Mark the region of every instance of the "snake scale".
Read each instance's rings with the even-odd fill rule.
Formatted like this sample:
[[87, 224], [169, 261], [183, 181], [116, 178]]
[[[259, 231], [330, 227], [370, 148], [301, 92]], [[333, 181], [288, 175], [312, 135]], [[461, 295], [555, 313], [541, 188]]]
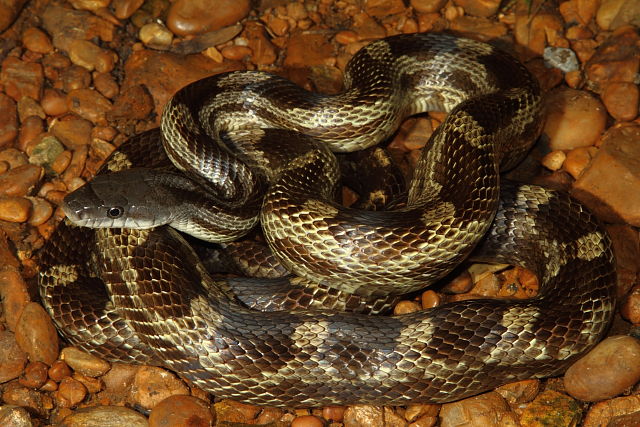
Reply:
[[[369, 44], [353, 57], [345, 71], [345, 92], [331, 96], [310, 93], [284, 79], [261, 72], [234, 72], [205, 78], [180, 90], [165, 108], [161, 122], [164, 150], [175, 166], [208, 191], [220, 212], [209, 226], [203, 219], [174, 218], [172, 224], [217, 241], [234, 240], [259, 223], [277, 260], [300, 278], [367, 298], [411, 292], [439, 280], [473, 252], [473, 259], [522, 265], [537, 274], [542, 286], [537, 298], [522, 301], [485, 299], [453, 302], [429, 310], [398, 316], [370, 316], [351, 312], [308, 310], [261, 312], [246, 307], [231, 294], [229, 281], [210, 277], [185, 239], [172, 226], [149, 229], [80, 227], [61, 223], [41, 255], [40, 293], [60, 332], [71, 342], [113, 360], [162, 364], [214, 395], [265, 405], [296, 407], [358, 403], [397, 405], [421, 402], [447, 402], [467, 397], [515, 380], [559, 374], [603, 336], [613, 314], [615, 272], [610, 240], [591, 212], [567, 195], [532, 185], [500, 182], [499, 172], [518, 163], [541, 131], [541, 95], [536, 81], [517, 60], [487, 44], [443, 34], [395, 35]], [[338, 176], [334, 151], [351, 151], [376, 144], [390, 136], [405, 117], [427, 110], [441, 110], [450, 113], [422, 151], [404, 204], [390, 211], [372, 212], [346, 208], [334, 202]], [[127, 159], [124, 146], [112, 158], [134, 167], [145, 156], [137, 152]], [[66, 212], [79, 222], [83, 215], [69, 201]], [[123, 209], [110, 210], [108, 202], [100, 214], [118, 218]], [[221, 228], [232, 217], [231, 232]]]

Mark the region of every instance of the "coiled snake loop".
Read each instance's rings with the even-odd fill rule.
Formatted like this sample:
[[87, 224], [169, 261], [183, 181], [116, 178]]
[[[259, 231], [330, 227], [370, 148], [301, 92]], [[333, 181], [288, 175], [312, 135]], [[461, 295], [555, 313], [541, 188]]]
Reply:
[[[615, 275], [610, 241], [590, 212], [566, 195], [531, 185], [500, 183], [499, 171], [520, 161], [541, 129], [540, 94], [534, 78], [516, 60], [486, 44], [445, 35], [419, 34], [397, 36], [374, 42], [356, 54], [345, 71], [345, 92], [335, 96], [312, 94], [280, 78], [262, 73], [239, 72], [211, 77], [187, 86], [173, 97], [162, 116], [164, 149], [173, 163], [200, 184], [212, 187], [217, 201], [239, 200], [240, 225], [230, 236], [216, 231], [219, 240], [229, 240], [247, 232], [259, 218], [267, 240], [279, 260], [295, 274], [327, 286], [339, 286], [363, 297], [410, 292], [442, 278], [474, 250], [474, 258], [523, 265], [536, 273], [542, 284], [539, 297], [527, 301], [469, 300], [446, 304], [435, 309], [399, 316], [374, 316], [334, 311], [258, 312], [247, 308], [229, 295], [229, 283], [211, 278], [181, 235], [168, 226], [150, 230], [59, 227], [42, 254], [41, 295], [60, 330], [71, 342], [117, 360], [161, 363], [213, 394], [260, 404], [294, 407], [357, 403], [399, 405], [415, 402], [446, 402], [476, 394], [510, 381], [558, 374], [602, 337], [612, 316]], [[390, 212], [359, 212], [333, 203], [338, 169], [332, 151], [349, 151], [370, 146], [390, 136], [404, 117], [430, 109], [450, 111], [448, 116], [424, 148], [404, 207]], [[204, 234], [207, 226], [200, 224], [197, 234]]]

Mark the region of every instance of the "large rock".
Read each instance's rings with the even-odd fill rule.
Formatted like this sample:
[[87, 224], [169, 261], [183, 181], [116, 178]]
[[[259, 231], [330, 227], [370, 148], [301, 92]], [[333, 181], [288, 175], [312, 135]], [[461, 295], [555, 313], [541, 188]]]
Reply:
[[598, 152], [591, 163], [575, 183], [572, 193], [575, 197], [582, 201], [602, 219], [612, 223], [628, 223], [636, 227], [640, 226], [640, 161], [640, 126], [635, 124], [610, 129], [603, 137], [603, 142]]
[[250, 4], [249, 0], [216, 0], [212, 1], [204, 0], [177, 0], [171, 7], [167, 19], [167, 26], [173, 33], [182, 36], [186, 35], [199, 34], [220, 29], [226, 26], [234, 24], [244, 18], [250, 12]]

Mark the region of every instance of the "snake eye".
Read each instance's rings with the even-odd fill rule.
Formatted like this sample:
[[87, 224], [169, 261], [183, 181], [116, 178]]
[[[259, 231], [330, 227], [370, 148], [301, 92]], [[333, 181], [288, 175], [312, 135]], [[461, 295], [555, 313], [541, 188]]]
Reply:
[[107, 216], [112, 219], [114, 219], [118, 218], [122, 216], [124, 212], [123, 208], [118, 206], [114, 206], [107, 209]]

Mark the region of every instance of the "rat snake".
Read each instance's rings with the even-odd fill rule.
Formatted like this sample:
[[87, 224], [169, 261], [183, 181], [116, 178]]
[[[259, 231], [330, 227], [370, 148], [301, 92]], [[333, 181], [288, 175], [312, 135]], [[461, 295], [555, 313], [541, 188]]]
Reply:
[[[446, 35], [417, 34], [394, 36], [371, 43], [356, 54], [345, 70], [345, 92], [331, 97], [307, 92], [282, 78], [259, 72], [235, 72], [209, 77], [181, 89], [166, 106], [161, 122], [164, 150], [175, 166], [212, 194], [218, 206], [231, 206], [238, 218], [230, 234], [197, 218], [190, 223], [195, 235], [221, 241], [232, 240], [249, 231], [259, 219], [266, 239], [279, 261], [301, 278], [368, 298], [410, 292], [439, 280], [473, 252], [474, 259], [523, 265], [537, 274], [542, 285], [538, 298], [523, 301], [465, 300], [402, 316], [368, 316], [356, 313], [319, 310], [261, 312], [249, 309], [234, 297], [229, 280], [211, 278], [186, 240], [170, 226], [149, 229], [76, 227], [67, 222], [60, 225], [41, 254], [40, 294], [61, 333], [73, 343], [113, 360], [162, 364], [214, 395], [259, 404], [294, 407], [357, 403], [389, 405], [454, 401], [518, 379], [556, 375], [601, 339], [613, 314], [615, 273], [610, 240], [591, 213], [567, 195], [531, 185], [500, 182], [499, 172], [518, 163], [541, 131], [540, 88], [527, 70], [510, 56], [486, 44]], [[430, 109], [450, 112], [422, 151], [404, 204], [391, 211], [363, 212], [334, 203], [338, 170], [332, 151], [354, 151], [386, 139], [406, 116]], [[145, 156], [133, 148], [133, 161], [122, 149], [111, 158], [136, 167]], [[103, 209], [106, 216], [121, 216], [122, 210]]]

